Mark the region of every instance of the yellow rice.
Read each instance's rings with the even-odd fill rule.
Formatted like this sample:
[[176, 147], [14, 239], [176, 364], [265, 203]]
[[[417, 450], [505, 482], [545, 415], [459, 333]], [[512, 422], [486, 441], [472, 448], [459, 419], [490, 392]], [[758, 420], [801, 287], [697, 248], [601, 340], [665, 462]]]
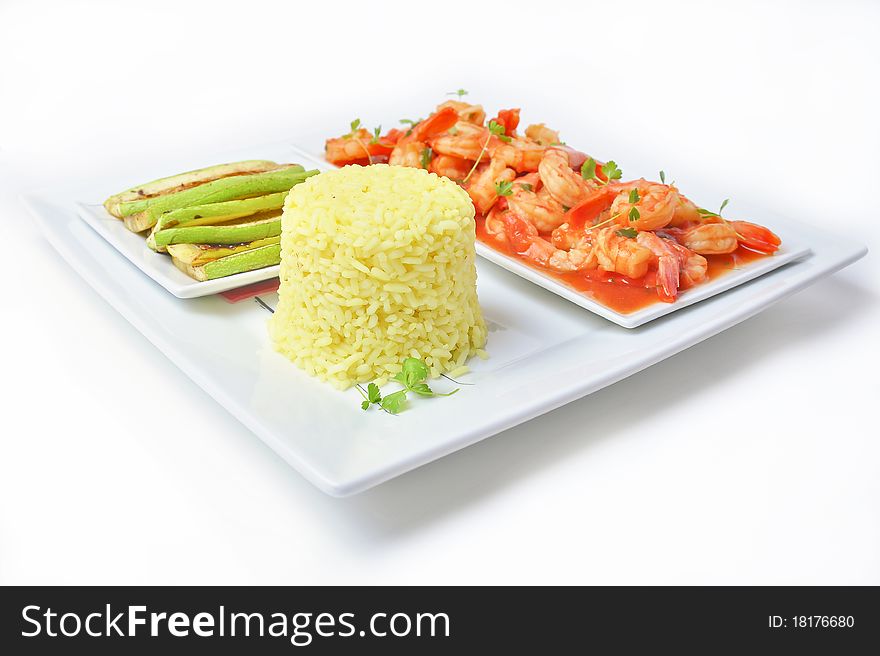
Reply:
[[293, 188], [286, 199], [282, 221], [280, 300], [268, 329], [277, 349], [307, 372], [340, 388], [372, 380], [382, 383], [399, 371], [404, 357], [423, 358], [434, 376], [462, 369], [469, 357], [479, 352], [486, 342], [486, 330], [476, 295], [474, 208], [466, 192], [452, 181], [421, 169], [383, 165], [349, 166], [312, 177]]

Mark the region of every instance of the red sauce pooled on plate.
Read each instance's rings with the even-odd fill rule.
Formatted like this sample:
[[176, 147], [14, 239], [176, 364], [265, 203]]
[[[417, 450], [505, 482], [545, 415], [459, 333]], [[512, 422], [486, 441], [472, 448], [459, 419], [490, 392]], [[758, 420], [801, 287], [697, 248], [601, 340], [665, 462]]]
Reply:
[[[484, 217], [476, 216], [476, 236], [479, 241], [495, 250], [518, 260], [550, 277], [558, 280], [588, 297], [619, 313], [628, 314], [653, 304], [661, 302], [655, 288], [656, 273], [650, 270], [643, 278], [633, 279], [613, 273], [607, 273], [597, 269], [564, 273], [554, 271], [538, 265], [514, 252], [505, 244], [500, 243], [486, 232]], [[731, 254], [705, 256], [708, 262], [707, 281], [712, 280], [746, 264], [770, 256], [755, 252], [741, 246]]]

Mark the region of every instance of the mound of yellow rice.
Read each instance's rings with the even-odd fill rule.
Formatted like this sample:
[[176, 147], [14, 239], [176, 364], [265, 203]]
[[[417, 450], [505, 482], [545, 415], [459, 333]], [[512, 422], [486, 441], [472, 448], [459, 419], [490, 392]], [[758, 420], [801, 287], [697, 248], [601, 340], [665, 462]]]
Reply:
[[270, 334], [277, 349], [307, 372], [340, 388], [367, 381], [383, 382], [398, 372], [405, 357], [422, 358], [434, 375], [465, 370], [465, 361], [483, 348], [487, 335], [476, 293], [474, 208], [466, 192], [450, 180], [416, 168], [381, 165], [366, 166], [349, 166], [314, 176], [293, 188], [286, 199], [282, 221], [279, 303], [270, 322]]

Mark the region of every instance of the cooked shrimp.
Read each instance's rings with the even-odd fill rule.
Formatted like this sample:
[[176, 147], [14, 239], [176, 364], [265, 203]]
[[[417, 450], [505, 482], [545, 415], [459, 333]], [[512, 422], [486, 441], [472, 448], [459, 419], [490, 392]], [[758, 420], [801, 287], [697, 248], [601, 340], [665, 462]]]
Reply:
[[542, 266], [561, 272], [568, 272], [597, 267], [592, 247], [587, 244], [582, 244], [583, 248], [573, 248], [569, 250], [559, 249], [540, 236], [535, 226], [512, 211], [506, 211], [500, 214], [499, 220], [503, 222], [508, 243], [513, 247], [518, 254]]
[[430, 145], [436, 153], [472, 161], [476, 161], [481, 155], [489, 137], [489, 131], [485, 128], [461, 121], [455, 124], [455, 130], [435, 137], [430, 140]]
[[460, 158], [447, 155], [440, 155], [433, 158], [429, 166], [429, 170], [439, 175], [447, 177], [460, 183], [470, 171], [472, 167], [472, 162]]
[[355, 163], [372, 163], [374, 156], [386, 156], [392, 152], [393, 144], [382, 139], [373, 143], [371, 134], [365, 129], [361, 128], [349, 135], [325, 140], [325, 155], [328, 161], [339, 166]]
[[514, 137], [509, 143], [499, 140], [492, 140], [487, 149], [492, 158], [503, 160], [507, 166], [514, 169], [519, 173], [536, 171], [544, 154], [546, 147], [528, 140]]
[[396, 145], [389, 157], [388, 164], [395, 165], [417, 168], [422, 168], [422, 156], [425, 150], [428, 146], [422, 142], [416, 141], [409, 141], [411, 142]]
[[767, 228], [753, 223], [742, 221], [729, 221], [728, 223], [733, 227], [737, 235], [738, 241], [745, 247], [762, 253], [769, 254], [775, 253], [779, 248], [781, 244], [780, 238]]
[[708, 270], [708, 263], [705, 257], [694, 252], [679, 244], [672, 240], [666, 240], [671, 248], [679, 255], [680, 261], [680, 276], [679, 289], [687, 289], [705, 280]]
[[504, 220], [503, 214], [508, 212], [507, 208], [502, 208], [496, 203], [486, 216], [484, 224], [487, 234], [491, 235], [493, 238], [502, 243], [508, 243], [507, 232], [507, 227]]
[[679, 201], [675, 208], [674, 214], [672, 219], [668, 225], [673, 226], [680, 226], [689, 223], [701, 222], [704, 217], [700, 213], [696, 205], [686, 197], [679, 193]]
[[738, 246], [738, 240], [736, 231], [731, 224], [719, 220], [709, 222], [704, 222], [681, 230], [676, 232], [676, 237], [683, 246], [697, 253], [704, 255], [713, 255], [730, 253], [736, 250]]
[[618, 235], [616, 226], [611, 226], [595, 231], [593, 235], [594, 251], [600, 269], [609, 272], [614, 272], [632, 278], [641, 278], [646, 274], [651, 263], [655, 261], [655, 255], [648, 249], [633, 239]]
[[534, 185], [531, 190], [517, 182], [513, 187], [511, 193], [507, 198], [508, 205], [513, 212], [530, 222], [538, 231], [549, 232], [561, 225], [565, 220], [565, 210], [562, 205], [547, 192], [546, 187], [539, 188], [536, 192]]
[[679, 284], [681, 263], [679, 254], [671, 245], [671, 241], [658, 237], [655, 233], [648, 231], [638, 232], [636, 239], [637, 243], [652, 252], [657, 259], [657, 294], [664, 302], [673, 302], [677, 296]]
[[477, 168], [465, 187], [473, 202], [477, 212], [484, 215], [490, 210], [498, 198], [497, 194], [496, 183], [504, 181], [510, 182], [514, 180], [516, 174], [513, 170], [506, 167], [503, 162], [491, 159], [488, 163], [482, 164]]
[[389, 164], [420, 168], [423, 166], [422, 159], [422, 154], [427, 147], [426, 143], [429, 138], [447, 131], [457, 123], [458, 116], [454, 109], [448, 107], [435, 112], [426, 119], [413, 126], [409, 133], [400, 137], [389, 156]]
[[[640, 179], [614, 186], [622, 190], [611, 205], [611, 213], [619, 224], [639, 230], [656, 230], [667, 226], [672, 219], [679, 202], [679, 196], [675, 187], [659, 183], [650, 182], [644, 179]], [[638, 201], [630, 202], [631, 193], [634, 188], [638, 193]], [[638, 211], [638, 218], [634, 218], [635, 214], [630, 211], [634, 208]]]
[[580, 174], [573, 172], [568, 155], [565, 151], [555, 148], [550, 148], [545, 151], [538, 168], [541, 180], [552, 197], [568, 208], [575, 206], [584, 199], [587, 194], [597, 188], [597, 185], [589, 183]]
[[437, 106], [438, 111], [448, 107], [453, 108], [457, 113], [461, 121], [480, 126], [485, 122], [486, 114], [481, 105], [472, 105], [465, 102], [454, 100], [449, 100]]
[[529, 125], [525, 131], [526, 137], [541, 145], [547, 146], [559, 143], [559, 136], [558, 132], [546, 127], [543, 123]]

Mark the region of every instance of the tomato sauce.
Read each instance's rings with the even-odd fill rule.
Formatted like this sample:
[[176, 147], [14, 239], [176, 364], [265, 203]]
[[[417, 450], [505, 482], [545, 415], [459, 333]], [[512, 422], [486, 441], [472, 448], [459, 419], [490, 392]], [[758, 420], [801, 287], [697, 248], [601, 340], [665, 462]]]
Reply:
[[[557, 272], [536, 264], [513, 251], [508, 245], [499, 242], [486, 232], [484, 217], [476, 216], [476, 236], [479, 241], [495, 250], [512, 257], [582, 293], [586, 296], [619, 313], [628, 314], [656, 303], [662, 302], [656, 291], [656, 272], [650, 270], [643, 278], [633, 279], [614, 273], [609, 273], [596, 269], [573, 272]], [[739, 268], [746, 264], [770, 256], [741, 247], [729, 254], [705, 256], [708, 263], [707, 280], [713, 280], [732, 270]]]

